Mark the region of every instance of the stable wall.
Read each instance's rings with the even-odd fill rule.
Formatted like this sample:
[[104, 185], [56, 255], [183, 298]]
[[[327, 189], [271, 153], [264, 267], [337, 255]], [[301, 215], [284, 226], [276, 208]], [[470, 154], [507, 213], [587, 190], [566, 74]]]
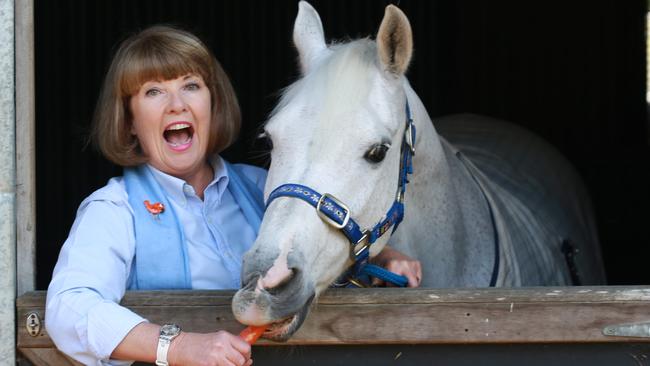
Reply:
[[15, 213], [16, 191], [15, 146], [14, 50], [14, 3], [10, 0], [0, 0], [0, 71], [0, 126], [0, 179], [0, 275], [0, 319], [0, 365], [10, 365], [15, 364], [15, 338], [13, 333], [15, 317], [16, 247]]

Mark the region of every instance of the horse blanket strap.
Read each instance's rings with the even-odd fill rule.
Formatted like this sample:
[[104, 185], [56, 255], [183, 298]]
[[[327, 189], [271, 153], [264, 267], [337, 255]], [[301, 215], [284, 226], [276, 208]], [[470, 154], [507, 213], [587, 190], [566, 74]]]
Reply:
[[[298, 198], [315, 207], [318, 215], [328, 224], [338, 229], [347, 237], [351, 244], [350, 256], [356, 263], [352, 270], [353, 276], [344, 276], [354, 278], [363, 273], [363, 267], [368, 266], [369, 250], [371, 245], [391, 228], [395, 231], [404, 216], [404, 196], [408, 179], [408, 175], [413, 173], [412, 158], [415, 153], [415, 146], [416, 132], [409, 105], [407, 100], [405, 108], [406, 114], [406, 126], [401, 148], [400, 171], [396, 199], [382, 220], [371, 229], [362, 230], [355, 220], [351, 218], [350, 209], [341, 201], [332, 195], [327, 193], [322, 194], [306, 186], [298, 184], [284, 184], [274, 189], [269, 196], [266, 204], [267, 208], [274, 199], [281, 197], [289, 197]], [[382, 280], [392, 282], [396, 284], [407, 283], [407, 279], [403, 276], [386, 276], [382, 271], [370, 270], [371, 273], [383, 276]], [[392, 277], [396, 277], [396, 282], [391, 281]]]

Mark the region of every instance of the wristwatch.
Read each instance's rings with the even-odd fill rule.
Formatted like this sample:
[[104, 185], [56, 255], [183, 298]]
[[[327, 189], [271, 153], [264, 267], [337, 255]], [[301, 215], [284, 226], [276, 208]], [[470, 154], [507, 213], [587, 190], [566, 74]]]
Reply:
[[167, 359], [169, 347], [173, 339], [177, 337], [180, 333], [181, 329], [178, 325], [174, 324], [166, 324], [161, 327], [160, 331], [158, 344], [157, 349], [157, 355], [155, 364], [159, 366], [169, 366]]

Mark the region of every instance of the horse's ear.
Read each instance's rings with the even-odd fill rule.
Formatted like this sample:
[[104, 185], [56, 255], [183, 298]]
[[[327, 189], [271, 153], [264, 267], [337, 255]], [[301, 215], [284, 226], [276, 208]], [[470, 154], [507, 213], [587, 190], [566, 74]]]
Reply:
[[411, 26], [407, 17], [400, 9], [393, 5], [388, 5], [385, 10], [385, 14], [379, 29], [377, 36], [377, 44], [379, 57], [382, 62], [389, 71], [396, 74], [402, 74], [406, 71], [412, 55], [413, 43]]
[[293, 40], [299, 54], [301, 67], [303, 74], [307, 72], [320, 52], [327, 48], [324, 37], [324, 33], [322, 23], [316, 10], [310, 4], [305, 1], [299, 1], [299, 10], [295, 21], [293, 35]]

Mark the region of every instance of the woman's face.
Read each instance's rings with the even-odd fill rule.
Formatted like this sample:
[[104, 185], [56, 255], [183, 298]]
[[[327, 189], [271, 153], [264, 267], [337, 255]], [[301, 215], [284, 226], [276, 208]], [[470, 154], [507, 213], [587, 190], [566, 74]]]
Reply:
[[149, 159], [149, 163], [157, 169], [166, 173], [189, 181], [193, 175], [208, 167], [206, 157], [211, 119], [211, 94], [201, 76], [190, 74], [175, 79], [162, 81], [152, 80], [143, 84], [140, 89], [130, 100], [130, 108], [133, 119], [131, 133], [136, 135], [144, 153]]

